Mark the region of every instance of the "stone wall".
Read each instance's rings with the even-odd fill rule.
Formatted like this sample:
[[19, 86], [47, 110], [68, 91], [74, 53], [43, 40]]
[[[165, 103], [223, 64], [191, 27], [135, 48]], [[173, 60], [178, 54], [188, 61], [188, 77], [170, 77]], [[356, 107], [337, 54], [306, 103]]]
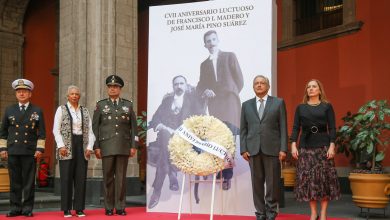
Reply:
[[22, 33], [24, 16], [29, 0], [0, 0], [0, 120], [3, 113], [4, 113], [5, 107], [15, 102], [15, 96], [11, 86], [12, 81], [22, 76], [23, 74], [23, 46], [24, 38]]
[[[116, 73], [124, 79], [125, 85], [122, 90], [122, 97], [137, 103], [137, 0], [67, 0], [65, 1], [60, 1], [59, 58], [59, 100], [63, 99], [66, 95], [67, 87], [72, 84], [79, 86], [82, 92], [81, 103], [89, 108], [92, 114], [96, 101], [107, 97], [106, 92], [105, 78], [109, 75]], [[101, 177], [101, 160], [92, 159], [89, 164], [88, 177]], [[127, 176], [137, 177], [139, 170], [137, 159], [134, 158], [129, 161], [128, 172]], [[134, 109], [138, 109], [135, 104]]]

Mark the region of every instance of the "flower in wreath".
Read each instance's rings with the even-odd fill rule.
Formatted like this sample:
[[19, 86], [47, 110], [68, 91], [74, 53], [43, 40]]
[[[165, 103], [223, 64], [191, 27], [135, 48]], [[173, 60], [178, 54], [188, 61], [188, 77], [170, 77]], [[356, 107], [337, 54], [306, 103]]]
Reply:
[[233, 135], [229, 128], [220, 120], [212, 116], [193, 116], [183, 121], [183, 125], [179, 127], [169, 141], [168, 150], [169, 148], [171, 162], [184, 173], [203, 176], [215, 173], [225, 168], [233, 165], [233, 158], [235, 150], [235, 145]]

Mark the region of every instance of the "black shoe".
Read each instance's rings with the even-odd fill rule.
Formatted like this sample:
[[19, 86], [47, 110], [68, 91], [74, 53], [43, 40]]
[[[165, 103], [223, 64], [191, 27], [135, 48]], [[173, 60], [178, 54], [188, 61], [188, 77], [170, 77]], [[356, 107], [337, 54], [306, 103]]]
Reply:
[[222, 184], [222, 189], [225, 190], [229, 190], [231, 187], [231, 179], [225, 179]]
[[33, 217], [33, 215], [32, 211], [25, 211], [21, 214], [24, 215], [26, 217]]
[[128, 214], [126, 212], [125, 209], [118, 209], [120, 210], [116, 210], [116, 214], [119, 215], [124, 216]]
[[256, 218], [256, 220], [266, 220], [266, 215], [263, 213], [261, 213], [255, 212]]
[[155, 207], [159, 202], [159, 200], [161, 192], [153, 192], [150, 199], [148, 206], [149, 209], [151, 209]]
[[22, 215], [21, 214], [21, 212], [19, 211], [11, 211], [5, 215], [7, 216], [5, 217], [14, 217]]
[[110, 216], [114, 215], [113, 214], [113, 210], [111, 209], [106, 209], [105, 211], [105, 215]]
[[179, 189], [179, 187], [178, 182], [175, 182], [171, 183], [169, 187], [171, 191], [178, 191]]
[[71, 211], [69, 210], [65, 210], [64, 213], [64, 217], [67, 218], [72, 217]]
[[271, 213], [266, 213], [266, 220], [275, 220], [277, 216], [277, 213], [275, 212], [269, 212]]
[[76, 216], [79, 217], [85, 217], [86, 216], [84, 212], [82, 211], [84, 210], [77, 210], [76, 212]]
[[266, 216], [264, 215], [259, 215], [261, 216], [256, 216], [256, 220], [266, 220]]

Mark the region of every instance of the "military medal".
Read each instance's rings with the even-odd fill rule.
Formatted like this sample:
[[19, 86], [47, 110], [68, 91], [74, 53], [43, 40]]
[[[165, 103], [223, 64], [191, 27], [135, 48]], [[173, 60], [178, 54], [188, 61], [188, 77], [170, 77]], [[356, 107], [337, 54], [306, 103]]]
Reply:
[[108, 105], [105, 105], [105, 107], [102, 111], [105, 113], [108, 113], [110, 111], [110, 107], [109, 109]]
[[108, 119], [111, 120], [111, 116], [108, 116]]
[[38, 116], [37, 112], [35, 112], [31, 115], [30, 120], [30, 121], [34, 120], [38, 121], [39, 119], [39, 114]]
[[13, 125], [15, 121], [15, 117], [14, 116], [10, 116], [9, 119], [12, 125]]
[[129, 112], [129, 108], [127, 106], [123, 106], [122, 108], [125, 113], [128, 113]]

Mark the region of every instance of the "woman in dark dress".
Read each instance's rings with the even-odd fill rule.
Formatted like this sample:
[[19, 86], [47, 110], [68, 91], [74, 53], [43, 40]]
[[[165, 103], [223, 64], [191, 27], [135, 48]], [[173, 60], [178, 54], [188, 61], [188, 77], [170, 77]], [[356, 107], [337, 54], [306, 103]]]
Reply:
[[[294, 190], [297, 201], [308, 201], [311, 209], [311, 220], [319, 219], [325, 220], [327, 216], [327, 208], [329, 200], [337, 200], [340, 196], [340, 188], [336, 170], [334, 166], [335, 144], [336, 135], [335, 116], [332, 105], [327, 101], [324, 89], [320, 81], [313, 79], [308, 82], [306, 86], [302, 104], [298, 105], [295, 112], [294, 123], [291, 138], [292, 143], [291, 148], [292, 156], [298, 160], [297, 167], [296, 185]], [[320, 201], [321, 207], [320, 215], [317, 214], [317, 201]], [[299, 147], [296, 146], [299, 135]]]

